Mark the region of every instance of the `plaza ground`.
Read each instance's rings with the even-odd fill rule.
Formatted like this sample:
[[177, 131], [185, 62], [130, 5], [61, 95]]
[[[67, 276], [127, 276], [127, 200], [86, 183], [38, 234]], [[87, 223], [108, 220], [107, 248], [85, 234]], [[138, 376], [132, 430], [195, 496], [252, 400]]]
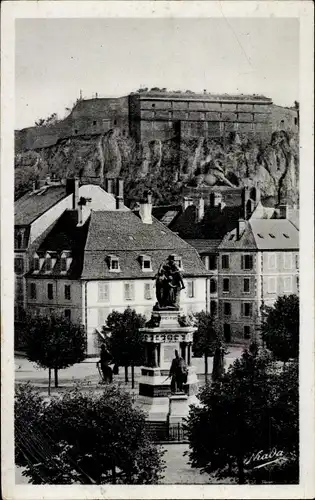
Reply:
[[[184, 456], [184, 452], [188, 450], [188, 444], [168, 444], [163, 446], [166, 452], [164, 458], [166, 465], [166, 469], [161, 484], [219, 484], [220, 481], [206, 474], [201, 474], [198, 469], [194, 469], [189, 465], [187, 456]], [[58, 372], [59, 384], [59, 389], [52, 388], [52, 394], [64, 392], [74, 387], [78, 384], [83, 391], [88, 391], [101, 392], [103, 387], [100, 383], [100, 377], [96, 364], [99, 358], [88, 358], [83, 362]], [[35, 364], [20, 356], [15, 356], [15, 384], [17, 385], [29, 382], [45, 397], [47, 397], [48, 379], [48, 370], [39, 368]], [[137, 366], [135, 369], [135, 388], [131, 389], [131, 375], [129, 372], [129, 383], [125, 384], [123, 367], [119, 369], [119, 375], [114, 376], [114, 383], [120, 386], [132, 394], [136, 402], [137, 399], [140, 370]], [[225, 357], [225, 370], [242, 354], [243, 346], [229, 346], [228, 353]], [[195, 367], [201, 387], [205, 382], [204, 372], [204, 358], [192, 358], [192, 365]], [[16, 466], [16, 475], [15, 473], [16, 484], [27, 484], [28, 480], [22, 474], [22, 469]], [[208, 369], [210, 375], [212, 371], [213, 358], [208, 358]]]

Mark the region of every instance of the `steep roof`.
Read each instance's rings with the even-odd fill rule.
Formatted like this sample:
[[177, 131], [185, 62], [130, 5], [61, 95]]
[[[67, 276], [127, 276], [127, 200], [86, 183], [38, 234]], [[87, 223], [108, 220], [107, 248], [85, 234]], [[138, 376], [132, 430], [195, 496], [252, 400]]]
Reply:
[[238, 250], [242, 249], [253, 250], [298, 250], [299, 246], [299, 230], [287, 219], [251, 219], [245, 223], [245, 227], [238, 240], [237, 237], [237, 230], [235, 229], [226, 234], [219, 246], [220, 250]]
[[[182, 258], [183, 270], [184, 275], [204, 276], [208, 274], [196, 250], [154, 218], [152, 224], [144, 224], [136, 212], [122, 212], [98, 211], [92, 213], [85, 250], [84, 264], [82, 276], [83, 279], [96, 279], [100, 278], [117, 279], [153, 277], [161, 264], [170, 254], [175, 253]], [[117, 273], [110, 271], [107, 258], [111, 255], [118, 257], [121, 271]], [[151, 259], [152, 272], [142, 272], [140, 255], [148, 255]]]
[[[40, 245], [36, 252], [40, 257], [44, 257], [47, 252], [51, 252], [56, 259], [56, 263], [53, 269], [49, 274], [45, 273], [46, 269], [44, 264], [40, 271], [34, 274], [32, 268], [28, 275], [34, 277], [38, 276], [42, 277], [44, 276], [48, 278], [53, 277], [63, 277], [73, 279], [79, 279], [82, 271], [84, 254], [84, 250], [89, 224], [89, 219], [81, 226], [77, 226], [77, 215], [75, 211], [70, 210], [66, 210], [60, 217], [44, 240]], [[61, 255], [63, 251], [67, 251], [71, 252], [72, 262], [66, 274], [61, 272]]]
[[154, 206], [152, 210], [152, 214], [154, 217], [165, 225], [168, 226], [182, 213], [182, 209], [181, 205], [162, 205], [158, 206]]
[[15, 202], [14, 210], [15, 212], [15, 225], [29, 225], [35, 220], [52, 207], [67, 196], [65, 186], [55, 185], [49, 185], [37, 191], [27, 193]]
[[197, 250], [199, 254], [207, 253], [216, 251], [221, 242], [221, 239], [187, 239], [186, 242], [192, 246]]
[[257, 249], [262, 250], [274, 250], [297, 249], [299, 248], [299, 230], [287, 219], [265, 219], [259, 220], [250, 220], [251, 229], [256, 243]]

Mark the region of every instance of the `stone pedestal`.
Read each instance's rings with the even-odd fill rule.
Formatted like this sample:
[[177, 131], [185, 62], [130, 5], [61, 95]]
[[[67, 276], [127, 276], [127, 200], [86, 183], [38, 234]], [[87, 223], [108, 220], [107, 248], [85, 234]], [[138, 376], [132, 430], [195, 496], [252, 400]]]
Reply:
[[[198, 391], [198, 380], [194, 369], [191, 365], [192, 345], [194, 327], [190, 326], [181, 327], [178, 321], [179, 311], [169, 310], [157, 311], [160, 318], [159, 326], [149, 326], [141, 329], [145, 341], [146, 359], [146, 363], [141, 369], [141, 377], [139, 383], [139, 400], [148, 420], [153, 421], [168, 421], [170, 410], [170, 403], [171, 391], [170, 387], [171, 381], [168, 377], [171, 363], [175, 355], [175, 349], [184, 358], [188, 367], [188, 373], [187, 382], [184, 386], [184, 394], [181, 395], [187, 409], [185, 416], [188, 416], [189, 406], [197, 401], [196, 394]], [[177, 397], [175, 394], [174, 402]]]
[[180, 423], [182, 422], [184, 418], [188, 416], [189, 410], [188, 395], [179, 393], [169, 396], [169, 411], [168, 420], [170, 425]]

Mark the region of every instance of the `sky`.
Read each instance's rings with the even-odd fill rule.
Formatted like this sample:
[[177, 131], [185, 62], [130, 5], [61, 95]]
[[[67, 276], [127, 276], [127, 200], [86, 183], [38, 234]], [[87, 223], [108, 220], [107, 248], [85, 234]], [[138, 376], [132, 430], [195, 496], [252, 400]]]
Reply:
[[61, 119], [67, 114], [66, 107], [71, 107], [82, 91], [83, 98], [90, 98], [97, 92], [100, 97], [123, 96], [142, 87], [165, 87], [171, 90], [191, 90], [197, 92], [227, 93], [262, 94], [272, 98], [276, 105], [291, 106], [295, 100], [299, 100], [299, 23], [297, 19], [283, 18], [201, 18], [191, 19], [167, 18], [147, 19], [102, 18], [94, 19], [16, 19], [15, 98], [15, 129], [34, 125], [35, 120], [46, 117], [55, 112]]

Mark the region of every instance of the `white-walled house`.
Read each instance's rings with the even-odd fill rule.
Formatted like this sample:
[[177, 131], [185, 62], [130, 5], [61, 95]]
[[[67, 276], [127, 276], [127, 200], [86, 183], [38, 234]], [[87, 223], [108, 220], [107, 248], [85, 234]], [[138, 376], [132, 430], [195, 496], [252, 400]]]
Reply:
[[87, 332], [88, 346], [88, 354], [93, 354], [97, 349], [98, 333], [106, 323], [106, 318], [113, 310], [122, 311], [129, 306], [138, 312], [150, 317], [153, 305], [156, 303], [154, 278], [160, 266], [172, 254], [175, 258], [184, 278], [185, 288], [181, 293], [180, 304], [181, 314], [206, 310], [206, 283], [208, 274], [196, 250], [151, 216], [152, 204], [144, 203], [140, 208], [140, 212], [104, 211], [92, 212], [84, 254], [84, 263], [82, 273], [82, 299], [83, 323]]
[[129, 210], [123, 204], [123, 184], [121, 179], [117, 179], [117, 190], [114, 189], [113, 179], [109, 179], [107, 183], [109, 193], [97, 185], [79, 185], [78, 179], [67, 179], [64, 183], [47, 180], [46, 184], [27, 193], [15, 202], [14, 250], [15, 290], [15, 320], [20, 320], [27, 306], [28, 299], [26, 287], [26, 280], [25, 275], [32, 269], [33, 254], [53, 228], [56, 222], [66, 210], [78, 210], [78, 215], [82, 222], [88, 219], [91, 210], [114, 210], [118, 207], [123, 210]]

